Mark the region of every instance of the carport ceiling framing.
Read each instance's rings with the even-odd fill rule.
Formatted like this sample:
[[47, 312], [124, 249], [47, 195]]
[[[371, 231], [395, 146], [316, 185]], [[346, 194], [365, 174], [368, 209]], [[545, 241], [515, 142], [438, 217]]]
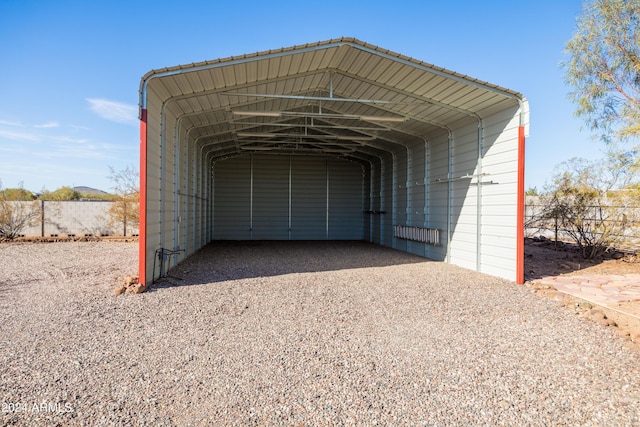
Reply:
[[141, 109], [146, 112], [147, 90], [153, 90], [162, 101], [163, 124], [167, 108], [176, 111], [179, 126], [187, 133], [188, 140], [204, 142], [212, 161], [219, 157], [245, 154], [252, 151], [271, 152], [304, 152], [346, 157], [377, 156], [439, 132], [449, 132], [453, 124], [466, 120], [480, 120], [485, 115], [523, 101], [519, 93], [383, 50], [354, 39], [344, 38], [280, 50], [152, 71], [143, 78], [141, 86]]
[[[283, 149], [288, 150], [314, 150], [322, 154], [347, 155], [373, 142], [398, 144], [409, 138], [420, 140], [421, 136], [407, 130], [402, 131], [397, 126], [412, 118], [398, 115], [397, 113], [377, 106], [352, 114], [353, 109], [343, 107], [343, 103], [359, 103], [359, 100], [342, 98], [319, 97], [315, 96], [310, 100], [297, 95], [290, 97], [280, 97], [275, 100], [269, 96], [237, 103], [228, 103], [216, 110], [208, 111], [210, 117], [206, 125], [199, 126], [193, 121], [186, 127], [193, 128], [192, 136], [197, 139], [206, 138], [210, 142], [228, 143], [233, 142], [239, 150], [271, 151]], [[195, 117], [196, 121], [201, 121], [203, 117]], [[331, 102], [332, 98], [340, 101]]]

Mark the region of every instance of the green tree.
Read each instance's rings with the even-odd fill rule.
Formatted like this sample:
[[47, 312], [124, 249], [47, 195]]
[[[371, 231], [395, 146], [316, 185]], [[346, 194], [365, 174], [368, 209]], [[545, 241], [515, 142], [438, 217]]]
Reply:
[[576, 31], [566, 46], [567, 61], [563, 63], [566, 72], [565, 81], [574, 89], [570, 94], [571, 99], [577, 103], [577, 115], [585, 117], [588, 125], [606, 142], [640, 135], [640, 0], [590, 0], [585, 3], [582, 15], [578, 18]]
[[53, 191], [43, 190], [40, 196], [40, 200], [64, 201], [77, 200], [81, 200], [81, 194], [72, 188], [68, 186], [63, 186]]
[[21, 182], [18, 188], [12, 188], [2, 189], [0, 185], [0, 197], [7, 201], [31, 201], [37, 199], [36, 195], [29, 191], [24, 189]]
[[117, 171], [109, 165], [110, 173], [109, 178], [113, 184], [114, 195], [113, 202], [107, 214], [109, 218], [109, 225], [122, 225], [123, 229], [123, 235], [127, 235], [127, 227], [132, 226], [137, 227], [139, 223], [139, 174], [133, 165], [131, 165], [121, 170]]

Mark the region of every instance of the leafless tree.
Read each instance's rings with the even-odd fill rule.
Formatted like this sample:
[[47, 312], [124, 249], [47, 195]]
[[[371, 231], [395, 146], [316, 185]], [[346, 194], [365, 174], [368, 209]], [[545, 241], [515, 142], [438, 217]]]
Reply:
[[[7, 192], [2, 189], [2, 183], [0, 180], [0, 238], [13, 239], [19, 235], [27, 227], [34, 225], [41, 217], [41, 208], [39, 201], [25, 200], [12, 200], [11, 193]], [[18, 191], [12, 194], [27, 193]]]
[[113, 190], [115, 195], [114, 200], [107, 214], [109, 218], [109, 226], [122, 225], [123, 229], [123, 235], [127, 235], [127, 227], [136, 227], [139, 223], [139, 174], [133, 165], [129, 165], [123, 169], [116, 171], [113, 167], [109, 166], [110, 172], [109, 178], [113, 184]]

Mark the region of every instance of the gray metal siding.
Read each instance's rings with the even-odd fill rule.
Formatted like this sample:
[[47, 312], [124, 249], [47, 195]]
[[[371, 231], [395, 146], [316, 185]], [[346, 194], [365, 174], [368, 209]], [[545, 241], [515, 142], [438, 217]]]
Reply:
[[289, 204], [290, 158], [286, 156], [262, 155], [253, 155], [253, 185], [252, 240], [289, 240]]
[[363, 226], [364, 216], [362, 189], [363, 174], [361, 166], [350, 162], [334, 159], [327, 160], [329, 182], [328, 219], [328, 240], [359, 240], [364, 239], [364, 230]]
[[[367, 165], [369, 166], [364, 167], [364, 171], [362, 179], [362, 192], [363, 202], [362, 206], [363, 210], [368, 212], [371, 208], [371, 176], [372, 172], [371, 168], [371, 164]], [[363, 239], [369, 241], [371, 236], [371, 231], [370, 214], [363, 212]]]
[[[425, 142], [412, 147], [412, 172], [410, 192], [410, 197], [411, 205], [409, 211], [410, 213], [406, 225], [411, 225], [425, 228], [429, 228], [429, 224], [427, 218], [426, 199], [427, 187]], [[408, 251], [415, 254], [421, 255], [425, 255], [429, 245], [425, 243], [416, 242], [412, 242], [408, 247]]]
[[327, 161], [323, 158], [296, 158], [292, 163], [292, 195], [291, 218], [291, 240], [324, 240], [326, 236]]
[[371, 173], [370, 204], [369, 225], [370, 223], [370, 241], [379, 244], [381, 243], [381, 215], [380, 213], [382, 204], [381, 203], [381, 161], [374, 165], [374, 168]]
[[359, 164], [339, 159], [318, 157], [265, 155], [247, 155], [216, 162], [214, 169], [214, 207], [213, 218], [214, 240], [364, 240], [364, 191], [369, 189], [363, 185], [363, 167]]
[[441, 230], [440, 237], [442, 245], [430, 248], [428, 256], [437, 260], [445, 260], [447, 251], [448, 213], [448, 197], [449, 185], [447, 178], [449, 173], [448, 162], [448, 144], [447, 135], [429, 141], [429, 183], [428, 205], [429, 227]]
[[393, 197], [395, 193], [393, 187], [393, 182], [394, 164], [392, 154], [382, 156], [383, 162], [382, 166], [383, 168], [381, 179], [381, 211], [384, 212], [381, 216], [381, 245], [392, 247], [393, 243], [393, 223], [394, 201]]
[[251, 169], [249, 156], [241, 156], [216, 163], [214, 171], [214, 192], [215, 200], [214, 205], [215, 209], [214, 220], [214, 240], [248, 240], [252, 237], [250, 232], [251, 224], [250, 210], [251, 200]]

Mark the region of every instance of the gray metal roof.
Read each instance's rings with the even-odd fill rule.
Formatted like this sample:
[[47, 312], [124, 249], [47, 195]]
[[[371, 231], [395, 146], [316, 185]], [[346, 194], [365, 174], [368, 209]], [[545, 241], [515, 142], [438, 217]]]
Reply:
[[189, 131], [189, 136], [204, 144], [215, 159], [255, 151], [324, 153], [363, 159], [383, 151], [390, 151], [410, 142], [444, 132], [466, 120], [475, 120], [508, 108], [520, 108], [520, 114], [524, 114], [525, 98], [517, 92], [385, 50], [351, 38], [342, 38], [322, 42], [150, 71], [142, 78], [140, 108], [146, 109], [151, 98], [179, 117], [181, 128]]

